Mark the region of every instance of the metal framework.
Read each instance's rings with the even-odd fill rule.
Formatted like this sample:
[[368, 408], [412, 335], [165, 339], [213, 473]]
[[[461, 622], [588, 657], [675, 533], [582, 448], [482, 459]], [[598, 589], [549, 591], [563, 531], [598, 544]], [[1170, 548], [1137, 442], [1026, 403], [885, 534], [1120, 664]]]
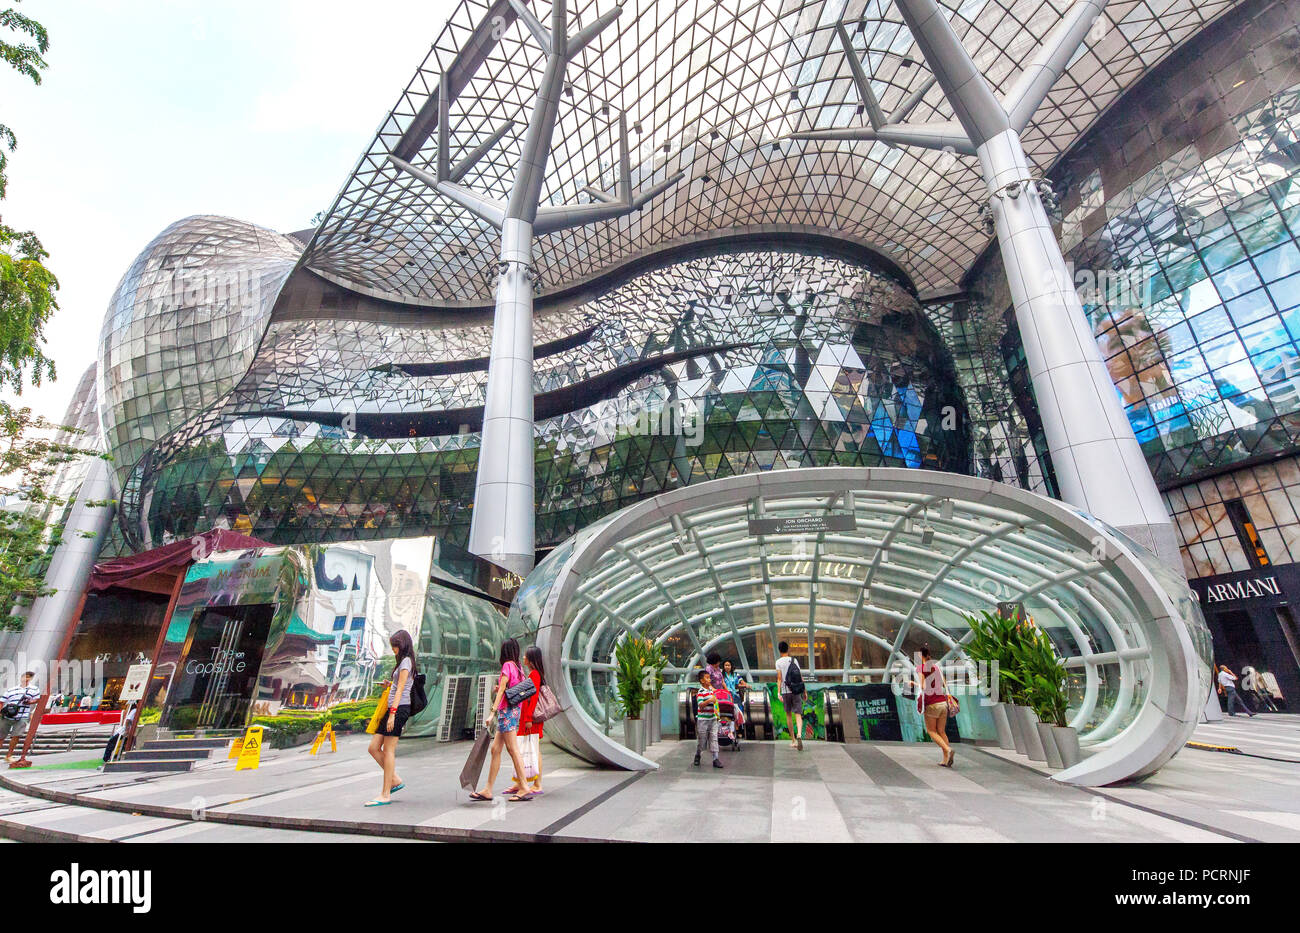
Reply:
[[[841, 667], [806, 665], [807, 676], [833, 682], [908, 679], [918, 645], [926, 641], [947, 660], [962, 662], [968, 615], [1006, 601], [1023, 602], [1072, 672], [1071, 720], [1092, 755], [1058, 778], [1093, 785], [1151, 772], [1175, 753], [1190, 732], [1209, 688], [1208, 633], [1186, 585], [1104, 526], [1050, 499], [984, 480], [924, 470], [825, 468], [733, 477], [660, 495], [587, 528], [537, 567], [518, 605], [519, 624], [535, 633], [570, 711], [547, 735], [592, 760], [638, 769], [647, 763], [604, 734], [614, 646], [629, 634], [655, 639], [669, 658], [668, 678], [686, 684], [707, 653], [717, 647], [749, 675], [773, 675], [777, 639], [806, 639], [810, 648], [820, 638], [844, 639]], [[853, 529], [756, 535], [748, 520], [758, 517], [799, 519], [828, 514], [853, 516]]]
[[513, 174], [508, 201], [474, 191], [459, 182], [510, 130], [509, 122], [502, 124], [453, 167], [450, 163], [451, 78], [444, 72], [440, 83], [437, 170], [435, 177], [390, 153], [389, 160], [404, 172], [425, 183], [500, 231], [501, 241], [493, 334], [470, 538], [470, 551], [522, 575], [533, 567], [535, 548], [534, 476], [533, 293], [537, 274], [532, 265], [534, 237], [632, 214], [682, 179], [681, 172], [633, 194], [626, 114], [619, 114], [620, 168], [615, 196], [589, 185], [583, 191], [595, 199], [593, 203], [541, 206], [540, 200], [566, 80], [566, 68], [602, 32], [620, 16], [621, 8], [613, 8], [573, 35], [568, 34], [567, 0], [552, 0], [550, 31], [518, 0], [510, 0], [512, 9], [545, 55], [546, 66], [533, 105], [522, 150]]
[[1037, 401], [1063, 498], [1130, 534], [1173, 566], [1181, 566], [1176, 536], [1136, 436], [1123, 411], [1047, 215], [1052, 189], [1035, 176], [1019, 137], [1106, 8], [1108, 0], [1077, 0], [1044, 40], [1001, 100], [993, 91], [934, 0], [894, 0], [956, 118], [952, 121], [911, 124], [902, 121], [915, 105], [908, 101], [886, 120], [844, 26], [835, 27], [871, 125], [866, 128], [799, 132], [794, 138], [805, 140], [859, 139], [978, 156]]
[[[951, 168], [941, 152], [850, 141], [809, 149], [784, 140], [790, 133], [868, 123], [835, 25], [847, 22], [882, 112], [918, 125], [952, 121], [956, 117], [897, 10], [885, 0], [746, 0], [737, 4], [624, 0], [617, 23], [578, 55], [558, 114], [550, 169], [539, 193], [543, 207], [601, 200], [583, 189], [614, 192], [621, 162], [616, 114], [627, 115], [634, 185], [650, 186], [684, 171], [684, 182], [642, 211], [540, 236], [535, 262], [545, 293], [589, 278], [613, 264], [697, 234], [782, 223], [814, 227], [872, 246], [901, 265], [923, 295], [953, 293], [988, 239], [979, 211], [986, 200], [980, 175], [960, 162]], [[360, 292], [414, 305], [452, 307], [490, 302], [499, 252], [495, 226], [394, 166], [390, 154], [431, 174], [437, 173], [441, 86], [448, 83], [451, 152], [446, 164], [464, 169], [459, 183], [500, 201], [508, 198], [526, 137], [523, 119], [549, 64], [509, 0], [467, 0], [460, 4], [322, 222], [303, 260], [308, 268]], [[1104, 12], [1104, 34], [1069, 63], [1021, 134], [1030, 164], [1042, 171], [1073, 143], [1128, 86], [1185, 40], [1233, 5], [1233, 0], [1113, 1]], [[1059, 0], [946, 0], [954, 30], [996, 94], [1006, 96], [1016, 84], [1023, 64], [1059, 22], [1067, 5]], [[615, 8], [614, 0], [569, 0], [570, 21], [593, 23]]]

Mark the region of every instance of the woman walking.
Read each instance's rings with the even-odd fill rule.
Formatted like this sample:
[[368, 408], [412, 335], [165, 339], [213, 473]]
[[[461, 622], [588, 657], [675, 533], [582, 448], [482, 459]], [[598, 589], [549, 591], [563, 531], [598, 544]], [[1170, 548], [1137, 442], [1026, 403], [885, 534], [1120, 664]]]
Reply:
[[949, 714], [948, 693], [945, 680], [939, 667], [931, 658], [931, 653], [927, 644], [919, 648], [922, 661], [918, 671], [921, 677], [921, 685], [918, 705], [923, 712], [925, 727], [930, 739], [944, 752], [940, 766], [952, 767], [955, 754], [946, 737], [946, 725]]
[[[531, 646], [525, 651], [523, 664], [525, 673], [532, 681], [536, 692], [521, 704], [520, 726], [517, 733], [521, 746], [525, 743], [531, 743], [535, 773], [531, 779], [521, 779], [520, 774], [516, 772], [513, 786], [506, 792], [513, 795], [524, 794], [531, 797], [543, 795], [540, 743], [543, 733], [543, 724], [532, 720], [545, 681], [542, 654], [538, 646]], [[525, 757], [525, 749], [521, 747], [521, 757]]]
[[[496, 719], [496, 733], [491, 744], [491, 760], [487, 784], [483, 789], [470, 795], [470, 800], [487, 801], [493, 799], [492, 789], [500, 768], [502, 748], [506, 750], [512, 761], [516, 775], [523, 776], [525, 771], [515, 738], [519, 727], [522, 704], [510, 705], [506, 697], [506, 691], [520, 682], [525, 677], [520, 667], [520, 652], [518, 642], [513, 638], [508, 638], [502, 644], [499, 655], [499, 661], [502, 666], [494, 701], [489, 707], [485, 717], [485, 725], [491, 728], [494, 711]], [[529, 796], [517, 792], [508, 799], [518, 802], [529, 800]]]
[[390, 645], [396, 656], [392, 681], [386, 681], [389, 685], [387, 713], [381, 718], [369, 745], [369, 753], [383, 769], [383, 781], [380, 795], [366, 803], [366, 807], [387, 805], [391, 803], [390, 794], [404, 789], [404, 782], [397, 776], [395, 761], [396, 750], [403, 728], [410, 716], [411, 693], [417, 671], [412, 640], [407, 630], [399, 630], [390, 637]]

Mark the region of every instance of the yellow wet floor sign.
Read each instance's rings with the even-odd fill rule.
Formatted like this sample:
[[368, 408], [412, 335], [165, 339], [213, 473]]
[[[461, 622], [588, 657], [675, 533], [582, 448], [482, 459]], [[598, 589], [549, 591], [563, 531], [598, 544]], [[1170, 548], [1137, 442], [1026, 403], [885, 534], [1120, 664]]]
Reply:
[[329, 739], [332, 752], [337, 752], [337, 740], [331, 722], [326, 722], [313, 741], [310, 751], [310, 755], [316, 755], [320, 749], [326, 737]]
[[250, 726], [246, 732], [235, 770], [255, 769], [259, 767], [264, 728], [260, 726]]
[[232, 740], [229, 751], [227, 760], [236, 759], [238, 758], [243, 746], [243, 737], [238, 737]]

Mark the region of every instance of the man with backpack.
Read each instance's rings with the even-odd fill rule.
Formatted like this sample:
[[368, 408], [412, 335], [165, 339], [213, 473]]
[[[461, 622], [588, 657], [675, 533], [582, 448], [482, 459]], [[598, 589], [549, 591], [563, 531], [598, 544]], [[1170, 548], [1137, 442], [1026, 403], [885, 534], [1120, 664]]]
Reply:
[[17, 744], [26, 735], [34, 707], [40, 695], [39, 689], [33, 685], [34, 673], [29, 671], [23, 674], [21, 686], [12, 687], [0, 697], [0, 745], [8, 738], [9, 742], [4, 761], [12, 761]]
[[776, 663], [778, 674], [778, 687], [788, 726], [791, 730], [792, 746], [802, 752], [803, 746], [802, 734], [803, 728], [802, 714], [805, 692], [806, 692], [798, 662], [789, 655], [789, 644], [782, 640], [778, 645], [780, 656]]

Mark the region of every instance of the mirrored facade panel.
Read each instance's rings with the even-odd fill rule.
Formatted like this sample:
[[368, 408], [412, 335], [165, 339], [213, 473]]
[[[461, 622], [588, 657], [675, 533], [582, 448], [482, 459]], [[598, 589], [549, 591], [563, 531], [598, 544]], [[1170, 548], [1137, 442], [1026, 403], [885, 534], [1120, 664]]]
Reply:
[[[931, 320], [904, 286], [874, 266], [808, 251], [740, 249], [679, 258], [584, 300], [541, 312], [535, 378], [538, 546], [551, 547], [604, 514], [663, 490], [736, 473], [825, 465], [891, 465], [970, 472], [970, 421], [952, 357]], [[214, 527], [229, 527], [280, 543], [435, 533], [461, 544], [468, 531], [486, 378], [489, 331], [478, 323], [345, 321], [322, 311], [319, 318], [272, 321], [247, 373], [223, 404], [194, 417], [138, 466], [123, 497], [124, 521], [152, 540], [166, 540]]]

